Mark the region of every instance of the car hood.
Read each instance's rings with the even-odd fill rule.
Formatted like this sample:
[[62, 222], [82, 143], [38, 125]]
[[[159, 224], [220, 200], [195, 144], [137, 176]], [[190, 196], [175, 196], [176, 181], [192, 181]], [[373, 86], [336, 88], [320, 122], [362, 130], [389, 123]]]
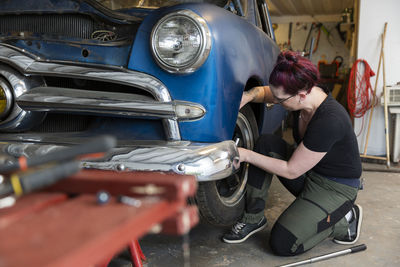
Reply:
[[56, 13], [60, 14], [67, 13], [77, 13], [94, 14], [114, 20], [127, 23], [135, 23], [140, 22], [143, 20], [142, 16], [134, 16], [130, 14], [111, 10], [105, 7], [93, 0], [61, 0], [57, 1], [49, 0], [14, 0], [10, 1], [2, 1], [0, 8], [0, 14], [16, 14], [31, 13], [41, 14]]

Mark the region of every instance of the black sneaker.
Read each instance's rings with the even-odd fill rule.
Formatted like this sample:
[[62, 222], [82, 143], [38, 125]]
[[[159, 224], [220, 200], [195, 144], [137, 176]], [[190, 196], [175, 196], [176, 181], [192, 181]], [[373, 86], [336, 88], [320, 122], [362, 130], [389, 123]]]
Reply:
[[263, 217], [258, 223], [252, 224], [247, 223], [239, 222], [233, 225], [231, 231], [223, 236], [222, 240], [227, 243], [239, 243], [243, 242], [248, 238], [255, 233], [260, 231], [266, 227], [267, 225], [267, 221], [265, 217]]
[[353, 244], [357, 242], [360, 235], [361, 226], [362, 220], [362, 208], [360, 205], [356, 204], [354, 205], [353, 206], [352, 211], [353, 215], [351, 220], [349, 223], [348, 233], [344, 238], [340, 239], [335, 238], [333, 240], [335, 243], [347, 245]]

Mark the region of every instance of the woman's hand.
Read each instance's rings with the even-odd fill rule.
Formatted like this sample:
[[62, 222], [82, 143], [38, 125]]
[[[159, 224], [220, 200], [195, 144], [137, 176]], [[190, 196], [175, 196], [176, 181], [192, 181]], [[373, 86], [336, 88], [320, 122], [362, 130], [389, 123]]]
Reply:
[[240, 168], [240, 164], [247, 161], [247, 156], [249, 152], [252, 152], [249, 150], [244, 148], [238, 147], [239, 157], [239, 158], [234, 160], [234, 166], [236, 169]]
[[243, 162], [247, 162], [247, 156], [249, 151], [250, 153], [250, 150], [240, 147], [238, 149], [239, 155], [239, 159], [240, 157], [239, 163]]

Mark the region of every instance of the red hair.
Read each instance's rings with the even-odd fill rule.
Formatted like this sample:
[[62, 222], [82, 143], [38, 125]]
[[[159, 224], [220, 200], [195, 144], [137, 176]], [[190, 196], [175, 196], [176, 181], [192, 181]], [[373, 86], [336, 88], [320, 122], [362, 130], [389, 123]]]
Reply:
[[276, 64], [274, 68], [271, 73], [269, 80], [269, 84], [277, 87], [282, 86], [285, 93], [292, 95], [296, 94], [301, 90], [305, 90], [309, 93], [313, 87], [317, 82], [319, 78], [319, 73], [315, 65], [309, 60], [301, 56], [297, 53], [290, 51], [284, 51], [279, 54]]

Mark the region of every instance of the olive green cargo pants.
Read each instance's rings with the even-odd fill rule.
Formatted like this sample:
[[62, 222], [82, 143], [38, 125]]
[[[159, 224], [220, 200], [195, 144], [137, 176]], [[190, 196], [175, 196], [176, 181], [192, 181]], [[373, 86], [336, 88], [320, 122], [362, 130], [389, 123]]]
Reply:
[[[276, 254], [288, 256], [300, 254], [310, 249], [328, 237], [342, 238], [346, 235], [348, 227], [348, 223], [344, 216], [350, 211], [357, 196], [358, 188], [353, 187], [330, 180], [312, 171], [310, 171], [296, 179], [289, 179], [278, 177], [282, 184], [297, 198], [291, 204], [280, 216], [273, 226], [270, 236], [270, 242], [271, 248]], [[246, 195], [246, 211], [242, 219], [245, 223], [257, 223], [264, 215], [264, 210], [273, 175], [265, 172], [252, 165], [249, 171], [249, 177]], [[257, 144], [256, 151], [275, 158], [288, 159], [291, 154], [288, 149], [283, 147], [287, 143], [280, 143], [276, 140], [271, 140], [271, 136], [262, 142]], [[271, 144], [272, 141], [274, 145], [264, 145], [267, 143]], [[281, 150], [276, 148], [280, 146]], [[278, 152], [270, 152], [274, 150]]]

